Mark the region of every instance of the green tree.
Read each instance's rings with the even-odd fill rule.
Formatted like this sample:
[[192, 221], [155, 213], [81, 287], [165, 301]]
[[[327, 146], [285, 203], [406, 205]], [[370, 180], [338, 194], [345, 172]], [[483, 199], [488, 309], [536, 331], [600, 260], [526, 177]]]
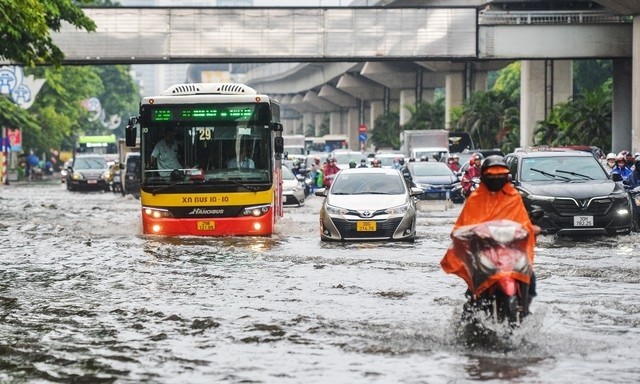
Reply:
[[503, 146], [500, 140], [505, 135], [505, 129], [511, 130], [512, 126], [507, 126], [507, 122], [513, 125], [507, 118], [505, 114], [507, 110], [511, 110], [509, 115], [511, 120], [518, 106], [516, 102], [507, 93], [498, 91], [489, 91], [487, 92], [476, 92], [472, 94], [470, 98], [463, 103], [461, 115], [455, 126], [455, 130], [461, 131], [465, 131], [470, 133], [477, 147], [482, 148], [494, 148]]
[[405, 107], [411, 114], [411, 118], [405, 124], [403, 128], [407, 130], [440, 129], [444, 129], [445, 123], [445, 111], [444, 98], [438, 98], [432, 103], [423, 100], [413, 105], [406, 105]]
[[600, 87], [613, 76], [613, 68], [611, 60], [574, 60], [573, 63], [574, 72], [573, 81], [573, 91], [574, 95], [579, 95], [589, 91], [593, 91]]
[[[49, 64], [60, 65], [64, 57], [63, 52], [52, 42], [51, 31], [59, 32], [64, 20], [79, 29], [83, 29], [87, 31], [95, 31], [96, 27], [95, 23], [83, 13], [77, 2], [69, 0], [2, 0], [0, 4], [0, 58], [10, 62], [32, 67], [38, 64]], [[79, 4], [87, 4], [91, 1], [80, 1]]]
[[545, 120], [539, 122], [534, 134], [535, 144], [556, 146], [571, 145], [591, 145], [606, 149], [611, 147], [612, 118], [611, 79], [592, 91], [587, 91], [574, 97], [566, 103], [556, 105]]
[[399, 113], [397, 112], [391, 111], [376, 118], [374, 122], [374, 126], [370, 133], [371, 134], [370, 139], [376, 148], [384, 147], [391, 147], [397, 150], [400, 146], [400, 133], [402, 129], [399, 123]]

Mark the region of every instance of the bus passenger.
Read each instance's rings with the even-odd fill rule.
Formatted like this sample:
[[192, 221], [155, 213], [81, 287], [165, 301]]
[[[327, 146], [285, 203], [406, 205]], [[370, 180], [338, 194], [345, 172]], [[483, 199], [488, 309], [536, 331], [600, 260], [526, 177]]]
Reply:
[[[182, 166], [178, 160], [178, 147], [175, 138], [175, 131], [170, 128], [166, 128], [164, 134], [164, 138], [157, 142], [151, 154], [150, 166], [162, 170], [168, 170], [181, 169]], [[169, 172], [165, 172], [160, 174], [163, 176], [169, 176]]]

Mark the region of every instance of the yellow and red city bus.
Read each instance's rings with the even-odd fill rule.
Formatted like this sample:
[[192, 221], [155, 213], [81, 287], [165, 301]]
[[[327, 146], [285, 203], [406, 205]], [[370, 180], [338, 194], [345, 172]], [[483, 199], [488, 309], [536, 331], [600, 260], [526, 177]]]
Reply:
[[[275, 222], [282, 216], [281, 163], [283, 150], [282, 127], [278, 101], [266, 95], [258, 94], [253, 88], [237, 83], [176, 84], [155, 97], [146, 97], [141, 100], [139, 115], [131, 118], [126, 131], [127, 146], [134, 146], [138, 133], [140, 137], [141, 169], [140, 199], [142, 207], [142, 233], [172, 236], [188, 235], [205, 236], [268, 236], [273, 233]], [[179, 166], [167, 168], [158, 159], [152, 160], [152, 154], [157, 143], [164, 138], [165, 129], [175, 132], [176, 153]], [[245, 151], [251, 161], [239, 159], [241, 149]]]

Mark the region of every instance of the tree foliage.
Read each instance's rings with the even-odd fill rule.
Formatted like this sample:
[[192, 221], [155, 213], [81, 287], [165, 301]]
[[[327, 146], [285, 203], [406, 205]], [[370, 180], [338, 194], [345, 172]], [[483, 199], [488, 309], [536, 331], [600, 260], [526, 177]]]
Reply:
[[534, 140], [536, 144], [541, 145], [559, 146], [576, 144], [596, 146], [600, 148], [611, 148], [612, 122], [612, 107], [611, 88], [612, 82], [610, 78], [608, 81], [592, 91], [585, 91], [581, 94], [576, 96], [567, 102], [555, 106], [547, 118], [539, 123], [534, 133]]
[[515, 125], [519, 125], [513, 118], [519, 115], [519, 103], [508, 94], [501, 91], [493, 90], [486, 92], [475, 92], [463, 103], [461, 114], [455, 125], [455, 130], [469, 132], [474, 140], [476, 147], [483, 148], [500, 148], [505, 135], [515, 129]]
[[399, 122], [400, 117], [398, 112], [392, 111], [375, 118], [374, 126], [370, 133], [372, 134], [370, 139], [376, 148], [391, 147], [397, 150], [400, 146], [400, 133], [402, 129]]
[[[96, 27], [95, 23], [85, 15], [77, 3], [71, 0], [2, 0], [0, 4], [0, 58], [16, 64], [32, 67], [39, 64], [49, 64], [60, 65], [64, 57], [64, 53], [53, 43], [51, 31], [59, 32], [63, 22], [67, 22], [79, 29], [83, 29], [87, 31], [95, 31]], [[90, 3], [88, 0], [80, 3]]]
[[408, 130], [440, 129], [444, 129], [445, 123], [445, 102], [444, 98], [438, 98], [432, 103], [422, 100], [413, 105], [406, 105], [405, 107], [411, 114], [411, 118], [405, 124], [403, 129]]

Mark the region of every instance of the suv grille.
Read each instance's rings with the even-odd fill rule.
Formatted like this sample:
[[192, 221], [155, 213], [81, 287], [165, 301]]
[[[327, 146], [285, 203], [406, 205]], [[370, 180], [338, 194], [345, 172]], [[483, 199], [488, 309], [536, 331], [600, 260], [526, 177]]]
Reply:
[[558, 213], [559, 215], [564, 216], [585, 215], [598, 216], [604, 215], [608, 212], [612, 205], [612, 202], [610, 198], [602, 197], [604, 198], [583, 199], [579, 200], [571, 198], [556, 198], [553, 204], [554, 208]]

